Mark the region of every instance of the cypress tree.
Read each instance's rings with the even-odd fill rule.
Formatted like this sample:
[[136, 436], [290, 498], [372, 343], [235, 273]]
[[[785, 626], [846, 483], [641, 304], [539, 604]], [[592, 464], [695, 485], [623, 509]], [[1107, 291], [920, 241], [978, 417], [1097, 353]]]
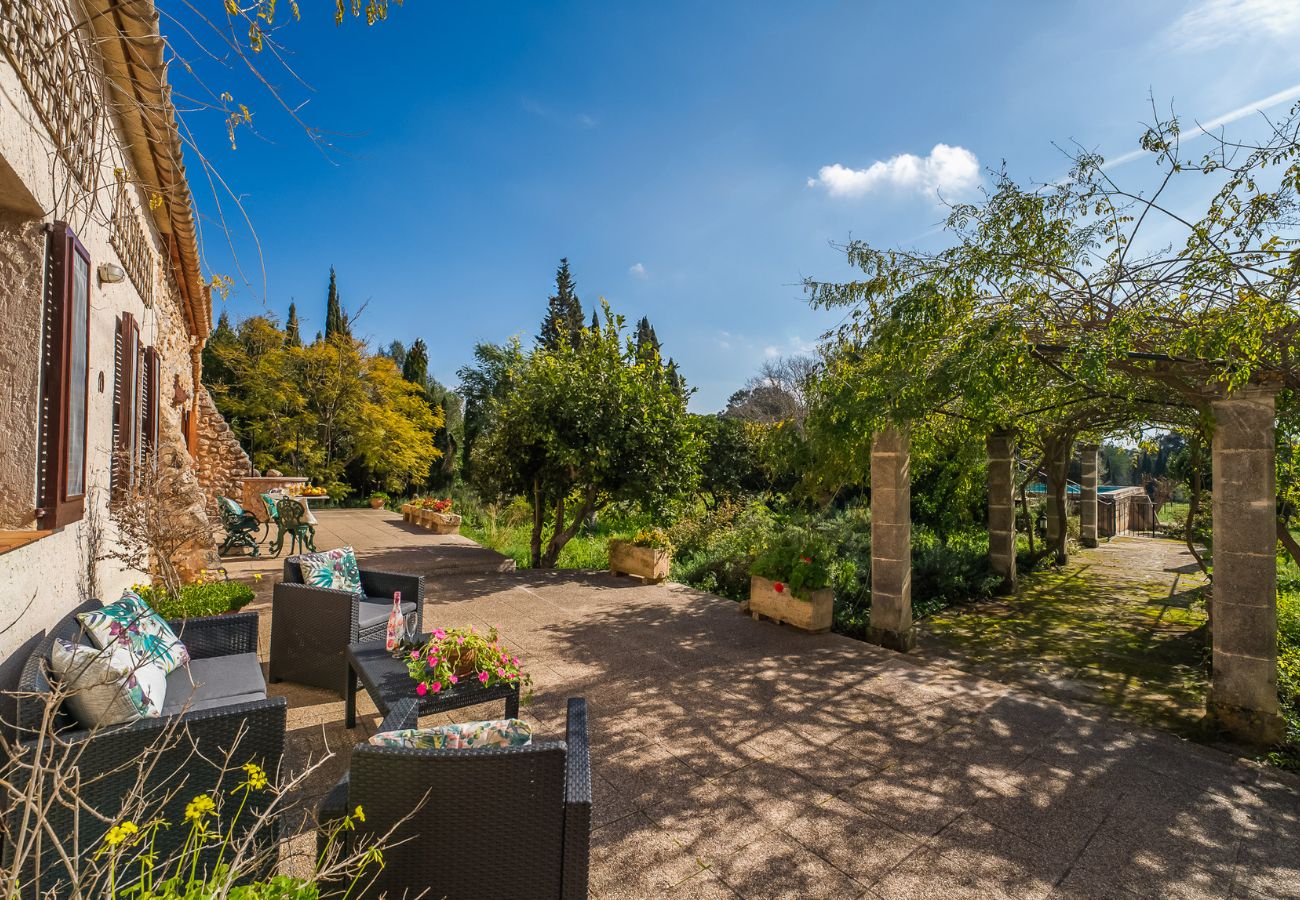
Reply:
[[548, 298], [547, 312], [542, 323], [538, 341], [545, 348], [554, 349], [576, 337], [583, 328], [583, 316], [581, 304], [575, 290], [576, 285], [571, 276], [567, 258], [562, 258], [556, 274], [556, 293]]
[[219, 316], [212, 337], [222, 337], [233, 336], [233, 329], [230, 323], [228, 312], [223, 309]]
[[297, 316], [295, 303], [291, 302], [289, 306], [285, 330], [286, 334], [286, 346], [299, 347], [302, 345], [299, 321]]
[[644, 363], [650, 363], [659, 359], [661, 347], [654, 330], [647, 317], [643, 317], [637, 322], [636, 337], [636, 355], [638, 360]]
[[346, 321], [343, 314], [336, 283], [336, 275], [333, 265], [330, 270], [324, 337], [327, 341], [336, 335], [345, 333]]
[[428, 385], [428, 361], [427, 346], [422, 338], [417, 338], [406, 352], [402, 367], [402, 373], [405, 380], [415, 384], [427, 391]]

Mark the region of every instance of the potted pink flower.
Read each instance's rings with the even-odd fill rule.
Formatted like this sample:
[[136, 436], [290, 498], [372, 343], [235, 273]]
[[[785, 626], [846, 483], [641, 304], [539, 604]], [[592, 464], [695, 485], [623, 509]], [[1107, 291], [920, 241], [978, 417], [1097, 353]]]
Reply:
[[504, 684], [518, 684], [522, 700], [526, 702], [531, 698], [531, 677], [523, 670], [520, 658], [504, 645], [495, 626], [484, 634], [471, 627], [460, 629], [435, 629], [425, 643], [418, 647], [403, 647], [409, 674], [415, 684], [415, 693], [422, 697], [456, 689], [464, 683], [473, 683], [489, 688]]

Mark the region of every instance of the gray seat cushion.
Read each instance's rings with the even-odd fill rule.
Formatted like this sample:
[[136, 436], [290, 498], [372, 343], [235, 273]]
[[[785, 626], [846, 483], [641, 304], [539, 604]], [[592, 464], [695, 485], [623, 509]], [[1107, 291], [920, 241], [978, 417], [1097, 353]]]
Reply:
[[194, 660], [168, 674], [166, 694], [162, 710], [162, 715], [170, 715], [186, 709], [191, 711], [255, 701], [266, 698], [266, 685], [257, 654], [249, 652]]
[[[359, 601], [358, 620], [358, 626], [363, 629], [386, 623], [392, 608], [392, 598], [386, 600], [378, 598], [365, 597]], [[402, 612], [409, 615], [415, 611], [415, 603], [411, 601], [403, 601], [401, 605]]]

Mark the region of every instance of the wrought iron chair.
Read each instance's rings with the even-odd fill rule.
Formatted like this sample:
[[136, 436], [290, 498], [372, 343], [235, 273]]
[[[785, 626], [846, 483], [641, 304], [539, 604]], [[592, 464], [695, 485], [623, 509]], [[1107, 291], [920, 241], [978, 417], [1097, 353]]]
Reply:
[[264, 524], [264, 530], [260, 540], [264, 541], [268, 539], [270, 535], [270, 530], [273, 525], [278, 526], [278, 512], [276, 504], [278, 498], [274, 495], [269, 493], [260, 493], [260, 498], [263, 502], [267, 518]]
[[316, 552], [314, 541], [314, 527], [306, 519], [306, 507], [300, 502], [291, 498], [282, 498], [276, 502], [276, 524], [278, 529], [276, 537], [270, 548], [272, 557], [278, 556], [283, 551], [285, 536], [290, 537], [290, 555], [302, 552]]
[[225, 537], [219, 548], [219, 555], [227, 555], [233, 548], [240, 547], [248, 549], [251, 556], [257, 557], [261, 554], [255, 534], [261, 530], [262, 525], [255, 516], [248, 512], [237, 502], [232, 499], [218, 495], [217, 500], [220, 520], [225, 532]]

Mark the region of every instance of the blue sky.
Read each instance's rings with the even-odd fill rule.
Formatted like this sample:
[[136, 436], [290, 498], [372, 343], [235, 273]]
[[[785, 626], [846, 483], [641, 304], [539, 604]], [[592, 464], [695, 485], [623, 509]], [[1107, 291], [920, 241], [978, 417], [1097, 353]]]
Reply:
[[[243, 131], [232, 151], [219, 118], [198, 111], [185, 117], [212, 166], [241, 198], [261, 246], [261, 263], [247, 227], [232, 225], [233, 258], [199, 163], [190, 160], [209, 270], [237, 277], [226, 307], [235, 318], [268, 310], [282, 317], [293, 298], [308, 334], [322, 327], [329, 266], [335, 266], [345, 306], [368, 305], [355, 330], [377, 344], [424, 337], [435, 375], [451, 386], [475, 343], [535, 334], [560, 256], [569, 257], [584, 306], [603, 296], [630, 321], [645, 314], [697, 393], [691, 408], [716, 411], [768, 355], [807, 351], [835, 318], [807, 309], [799, 284], [804, 275], [836, 279], [850, 274], [831, 244], [854, 236], [885, 245], [935, 245], [943, 211], [936, 194], [968, 199], [1002, 160], [1020, 181], [1057, 179], [1066, 167], [1056, 144], [1078, 143], [1114, 158], [1135, 148], [1153, 97], [1189, 119], [1212, 120], [1281, 95], [1300, 99], [1300, 3], [1290, 0], [883, 3], [841, 2], [454, 4], [410, 0], [373, 29], [352, 21], [337, 29], [327, 8], [307, 0], [302, 21], [278, 32], [306, 89], [266, 57], [258, 61], [308, 122], [329, 132], [336, 149], [326, 157], [240, 69], [199, 64], [207, 85], [251, 106], [258, 135]], [[1140, 183], [1151, 166], [1136, 159], [1122, 173]]]

